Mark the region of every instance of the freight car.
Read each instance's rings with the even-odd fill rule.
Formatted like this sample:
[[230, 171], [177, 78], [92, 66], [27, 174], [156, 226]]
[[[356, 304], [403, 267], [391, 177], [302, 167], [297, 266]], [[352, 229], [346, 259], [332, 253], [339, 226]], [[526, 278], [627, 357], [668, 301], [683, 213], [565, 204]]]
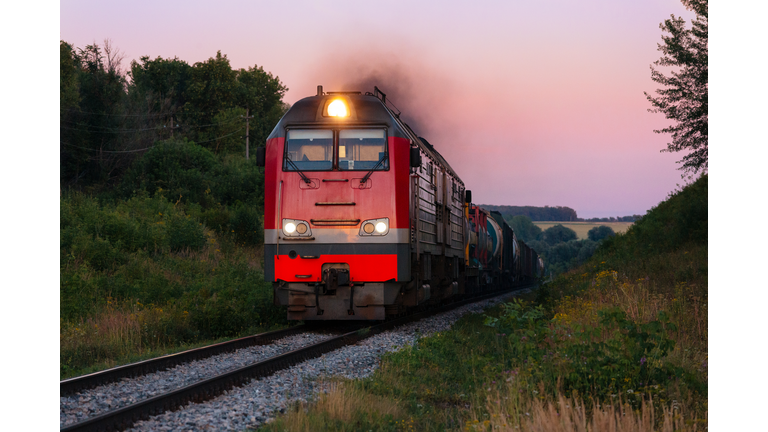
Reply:
[[518, 239], [499, 213], [486, 211], [471, 203], [471, 192], [439, 152], [400, 119], [400, 113], [387, 102], [386, 95], [375, 87], [373, 93], [347, 92], [325, 92], [319, 85], [317, 95], [299, 100], [285, 114], [268, 137], [265, 147], [257, 148], [257, 163], [265, 168], [265, 278], [273, 283], [275, 305], [285, 305], [290, 320], [381, 320], [420, 306], [434, 304], [453, 297], [521, 284], [541, 276], [543, 264], [535, 252]]

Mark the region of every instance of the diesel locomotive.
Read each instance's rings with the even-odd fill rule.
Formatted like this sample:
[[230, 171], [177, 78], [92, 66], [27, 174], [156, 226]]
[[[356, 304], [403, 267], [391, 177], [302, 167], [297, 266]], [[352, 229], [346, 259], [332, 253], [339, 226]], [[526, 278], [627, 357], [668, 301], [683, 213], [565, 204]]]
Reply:
[[517, 238], [500, 213], [487, 211], [471, 203], [471, 192], [439, 152], [400, 119], [400, 113], [377, 87], [373, 93], [347, 92], [325, 92], [319, 85], [317, 95], [298, 100], [285, 114], [268, 137], [265, 147], [257, 148], [257, 164], [265, 167], [264, 244], [265, 278], [273, 283], [275, 305], [287, 306], [288, 320], [380, 320], [457, 296], [514, 286], [543, 276], [543, 263], [536, 253]]

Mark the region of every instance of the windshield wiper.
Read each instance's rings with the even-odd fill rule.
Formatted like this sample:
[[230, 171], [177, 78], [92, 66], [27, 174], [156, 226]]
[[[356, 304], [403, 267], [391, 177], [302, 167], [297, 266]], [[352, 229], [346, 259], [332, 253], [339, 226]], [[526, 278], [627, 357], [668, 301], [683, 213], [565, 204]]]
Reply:
[[376, 169], [387, 159], [388, 154], [389, 153], [385, 152], [382, 157], [372, 169], [367, 173], [365, 177], [361, 179], [361, 184], [364, 184]]
[[311, 180], [300, 170], [290, 158], [288, 154], [289, 153], [286, 153], [284, 159], [285, 160], [293, 167], [294, 171], [298, 173], [306, 184], [311, 184]]

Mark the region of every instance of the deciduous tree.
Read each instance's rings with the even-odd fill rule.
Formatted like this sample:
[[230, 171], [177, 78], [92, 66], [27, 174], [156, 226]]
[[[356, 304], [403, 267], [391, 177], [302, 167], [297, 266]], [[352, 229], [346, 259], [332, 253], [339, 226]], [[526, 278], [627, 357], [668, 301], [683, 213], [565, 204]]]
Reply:
[[[686, 28], [685, 20], [673, 15], [659, 26], [667, 35], [662, 36], [663, 43], [658, 45], [658, 50], [662, 52], [662, 57], [651, 65], [652, 79], [664, 87], [656, 90], [656, 97], [644, 93], [653, 107], [649, 111], [655, 113], [662, 113], [675, 123], [667, 127], [653, 132], [672, 134], [672, 140], [662, 152], [672, 152], [689, 151], [679, 162], [684, 175], [687, 173], [694, 174], [700, 171], [706, 172], [708, 167], [708, 9], [707, 0], [682, 0], [683, 4], [697, 15], [690, 28]], [[668, 76], [653, 66], [672, 68]]]

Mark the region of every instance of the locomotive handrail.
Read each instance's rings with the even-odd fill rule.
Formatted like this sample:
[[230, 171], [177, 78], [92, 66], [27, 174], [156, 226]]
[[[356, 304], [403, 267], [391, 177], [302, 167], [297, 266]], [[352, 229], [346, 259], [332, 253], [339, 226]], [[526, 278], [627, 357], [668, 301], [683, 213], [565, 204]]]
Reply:
[[319, 202], [315, 203], [316, 206], [320, 206], [345, 205], [351, 205], [353, 206], [357, 204], [354, 202]]

